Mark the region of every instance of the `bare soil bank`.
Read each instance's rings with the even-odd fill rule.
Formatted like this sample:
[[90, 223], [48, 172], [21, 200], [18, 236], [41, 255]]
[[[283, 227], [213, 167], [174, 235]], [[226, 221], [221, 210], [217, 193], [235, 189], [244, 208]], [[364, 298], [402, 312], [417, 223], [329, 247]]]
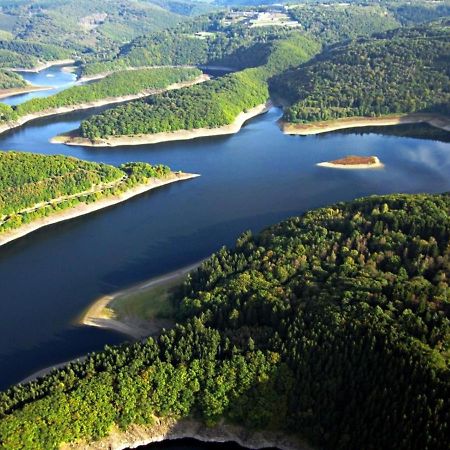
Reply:
[[299, 135], [313, 135], [343, 129], [374, 126], [390, 126], [404, 124], [426, 123], [440, 129], [450, 131], [450, 118], [435, 114], [422, 114], [416, 114], [397, 115], [377, 117], [360, 117], [346, 118], [328, 121], [317, 122], [305, 124], [297, 124], [280, 121], [280, 126], [284, 134]]
[[235, 442], [244, 447], [251, 449], [258, 449], [270, 447], [275, 447], [281, 450], [311, 450], [310, 446], [296, 436], [280, 432], [264, 431], [249, 431], [243, 427], [222, 422], [215, 426], [208, 427], [198, 421], [191, 419], [178, 420], [165, 418], [161, 419], [155, 418], [155, 425], [147, 426], [132, 425], [125, 432], [117, 429], [111, 430], [110, 435], [96, 442], [89, 443], [83, 442], [64, 444], [60, 450], [122, 450], [128, 448], [134, 448], [156, 442], [187, 438], [192, 438], [200, 441], [217, 443], [230, 442]]

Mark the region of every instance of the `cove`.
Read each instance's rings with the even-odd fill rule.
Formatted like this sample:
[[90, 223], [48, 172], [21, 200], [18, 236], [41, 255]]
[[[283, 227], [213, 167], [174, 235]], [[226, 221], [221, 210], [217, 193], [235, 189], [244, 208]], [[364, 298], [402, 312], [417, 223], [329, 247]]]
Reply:
[[[82, 119], [93, 113], [86, 111], [38, 120], [0, 136], [0, 149], [76, 156], [83, 159], [117, 165], [128, 160], [167, 164], [172, 168], [203, 175], [198, 179], [166, 186], [105, 210], [40, 230], [0, 248], [0, 388], [5, 388], [42, 368], [128, 339], [123, 335], [100, 329], [76, 325], [77, 317], [98, 297], [191, 264], [234, 242], [241, 233], [250, 228], [254, 233], [274, 223], [313, 208], [372, 194], [431, 192], [450, 191], [450, 146], [447, 133], [437, 133], [428, 128], [406, 127], [388, 130], [340, 132], [304, 137], [283, 135], [276, 124], [282, 110], [273, 107], [268, 113], [251, 121], [236, 135], [133, 147], [97, 148], [70, 147], [48, 143], [50, 137], [77, 127]], [[319, 162], [341, 158], [350, 154], [365, 156], [376, 155], [385, 165], [384, 169], [369, 171], [339, 171], [315, 166]]]

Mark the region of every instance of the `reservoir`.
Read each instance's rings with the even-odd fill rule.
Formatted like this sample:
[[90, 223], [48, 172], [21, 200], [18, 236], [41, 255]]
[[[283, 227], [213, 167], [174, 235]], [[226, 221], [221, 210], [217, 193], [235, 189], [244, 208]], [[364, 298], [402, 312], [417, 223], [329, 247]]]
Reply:
[[[283, 135], [276, 124], [282, 113], [279, 108], [272, 108], [268, 113], [252, 120], [236, 135], [131, 147], [99, 148], [70, 147], [48, 143], [51, 137], [77, 127], [82, 119], [92, 114], [93, 110], [37, 120], [19, 128], [0, 135], [0, 149], [75, 156], [82, 159], [117, 165], [131, 160], [166, 164], [173, 169], [202, 174], [199, 178], [166, 186], [104, 210], [40, 230], [0, 248], [0, 388], [5, 388], [42, 368], [128, 339], [123, 335], [104, 330], [77, 325], [77, 317], [98, 297], [198, 261], [225, 245], [231, 245], [243, 231], [250, 229], [256, 232], [274, 223], [313, 208], [372, 194], [436, 192], [450, 191], [450, 146], [448, 133], [417, 125], [368, 130], [364, 129], [304, 137]], [[320, 162], [338, 159], [347, 155], [376, 156], [384, 163], [384, 168], [371, 170], [338, 170], [315, 166]], [[51, 68], [38, 75], [52, 74], [55, 68]], [[26, 95], [38, 95], [50, 92], [43, 91]], [[28, 80], [36, 74], [26, 74]]]

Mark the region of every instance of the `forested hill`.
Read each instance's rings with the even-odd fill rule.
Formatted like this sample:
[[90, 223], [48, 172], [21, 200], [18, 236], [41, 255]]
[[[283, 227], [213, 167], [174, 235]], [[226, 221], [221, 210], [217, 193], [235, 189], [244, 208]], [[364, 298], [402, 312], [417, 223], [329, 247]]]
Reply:
[[237, 241], [235, 249], [223, 249], [209, 259], [187, 281], [178, 297], [179, 325], [156, 339], [110, 348], [55, 372], [39, 381], [13, 388], [0, 395], [0, 442], [3, 449], [52, 449], [80, 438], [97, 439], [107, 434], [114, 423], [124, 430], [132, 423], [154, 423], [155, 418], [194, 416], [212, 425], [223, 418], [251, 429], [275, 429], [299, 433], [317, 448], [340, 450], [443, 450], [448, 448], [449, 407], [449, 279], [450, 194], [375, 196], [312, 211], [274, 226], [255, 236], [245, 232]]
[[285, 110], [284, 120], [301, 123], [357, 116], [375, 116], [419, 112], [435, 112], [449, 115], [450, 95], [450, 27], [444, 20], [442, 23], [410, 29], [405, 28], [387, 32], [368, 39], [361, 39], [346, 45], [339, 45], [321, 54], [312, 62], [280, 76], [272, 84], [273, 89], [293, 104]]
[[0, 89], [8, 89], [15, 88], [24, 87], [28, 84], [23, 80], [23, 78], [16, 74], [17, 73], [6, 71], [0, 70]]
[[268, 79], [275, 74], [306, 61], [319, 51], [320, 45], [308, 36], [296, 33], [285, 39], [267, 43], [265, 64], [221, 77], [199, 85], [151, 96], [143, 100], [128, 103], [106, 111], [101, 114], [92, 116], [82, 122], [80, 128], [81, 135], [93, 141], [112, 136], [134, 135], [202, 128], [214, 128], [232, 123], [240, 113], [266, 102], [269, 98]]
[[147, 182], [152, 177], [160, 178], [170, 174], [170, 169], [165, 166], [152, 166], [146, 163], [132, 163], [122, 164], [119, 168], [106, 164], [83, 161], [76, 158], [58, 155], [52, 156], [29, 153], [11, 152], [0, 151], [0, 234], [56, 212], [73, 207], [82, 203], [92, 203], [106, 197], [120, 194], [138, 184]]

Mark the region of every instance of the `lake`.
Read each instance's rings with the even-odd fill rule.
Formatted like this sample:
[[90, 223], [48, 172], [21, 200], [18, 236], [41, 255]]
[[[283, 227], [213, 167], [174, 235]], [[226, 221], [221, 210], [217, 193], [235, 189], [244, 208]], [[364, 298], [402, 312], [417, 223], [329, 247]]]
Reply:
[[[225, 245], [231, 245], [243, 231], [250, 229], [256, 232], [269, 225], [312, 208], [367, 195], [401, 192], [441, 192], [450, 190], [450, 146], [447, 133], [419, 126], [350, 132], [339, 132], [307, 137], [282, 135], [276, 123], [282, 111], [273, 107], [268, 113], [251, 121], [237, 135], [133, 147], [99, 148], [68, 147], [47, 142], [53, 136], [77, 127], [82, 119], [93, 112], [87, 111], [38, 120], [0, 136], [0, 149], [75, 156], [87, 160], [117, 165], [127, 161], [142, 161], [167, 164], [172, 168], [202, 174], [199, 178], [166, 186], [102, 211], [45, 228], [0, 248], [0, 388], [5, 388], [42, 368], [124, 340], [125, 336], [105, 330], [77, 325], [77, 319], [86, 307], [100, 296], [198, 261]], [[316, 163], [349, 155], [377, 155], [386, 166], [383, 170], [339, 170], [317, 167]], [[28, 79], [36, 74], [26, 74]]]

